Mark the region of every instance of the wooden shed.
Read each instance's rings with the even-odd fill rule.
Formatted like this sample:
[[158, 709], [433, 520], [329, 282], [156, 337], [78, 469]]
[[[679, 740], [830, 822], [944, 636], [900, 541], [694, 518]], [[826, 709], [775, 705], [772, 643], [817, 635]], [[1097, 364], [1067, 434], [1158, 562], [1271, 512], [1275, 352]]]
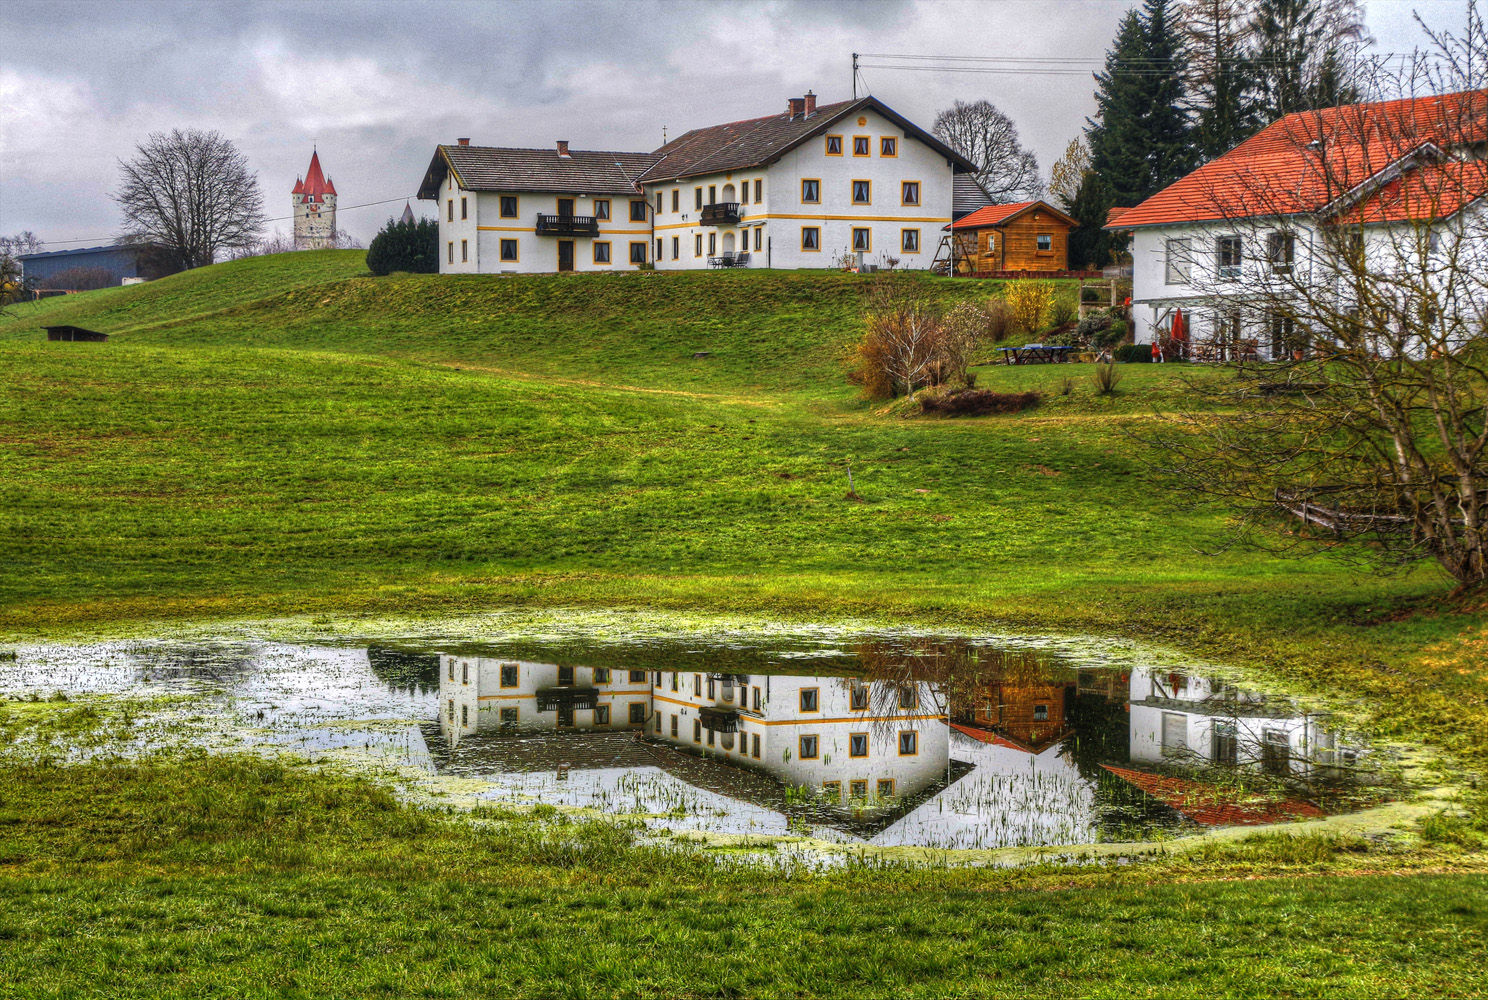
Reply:
[[957, 240], [958, 258], [964, 254], [972, 272], [1064, 272], [1068, 270], [1068, 232], [1078, 225], [1077, 221], [1042, 200], [1016, 203], [986, 206], [954, 222], [952, 228]]
[[104, 342], [108, 340], [107, 334], [71, 325], [58, 325], [42, 327], [47, 332], [49, 341]]

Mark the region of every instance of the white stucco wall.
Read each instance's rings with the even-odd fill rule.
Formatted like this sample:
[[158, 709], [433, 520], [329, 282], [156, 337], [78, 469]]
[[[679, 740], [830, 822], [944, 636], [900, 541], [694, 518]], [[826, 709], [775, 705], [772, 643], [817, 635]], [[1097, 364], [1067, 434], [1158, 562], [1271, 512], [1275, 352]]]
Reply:
[[[897, 257], [901, 268], [928, 268], [951, 215], [954, 171], [947, 160], [874, 111], [834, 124], [826, 134], [842, 136], [843, 155], [826, 155], [826, 135], [811, 138], [766, 168], [713, 174], [645, 185], [653, 206], [656, 192], [661, 191], [663, 211], [657, 215], [657, 235], [663, 238], [662, 270], [707, 268], [707, 258], [725, 252], [727, 234], [734, 234], [736, 253], [744, 236], [749, 235], [750, 267], [823, 268], [839, 266], [851, 247], [853, 228], [870, 229], [870, 250], [863, 255], [866, 263], [881, 263], [884, 257]], [[706, 206], [710, 187], [716, 188], [716, 202], [740, 201], [741, 219], [736, 226], [703, 226], [697, 208], [697, 189], [701, 188]], [[854, 179], [871, 182], [871, 204], [857, 206], [852, 200]], [[820, 204], [803, 204], [801, 197], [803, 179], [820, 181]], [[802, 227], [820, 228], [820, 251], [802, 251]], [[902, 185], [906, 180], [920, 183], [920, 205], [902, 205]], [[918, 252], [902, 252], [902, 230], [918, 229], [920, 237]], [[853, 138], [869, 137], [869, 156], [853, 156]], [[898, 153], [892, 157], [881, 156], [883, 137], [895, 138]], [[762, 202], [753, 199], [754, 180], [763, 179]], [[679, 256], [672, 258], [672, 237], [678, 237]], [[671, 210], [673, 189], [679, 192], [677, 212]], [[761, 229], [760, 249], [755, 250], [754, 230]], [[733, 185], [739, 197], [725, 197], [728, 185]], [[697, 253], [697, 237], [702, 236], [702, 253]], [[748, 198], [742, 196], [745, 182], [750, 185]], [[710, 255], [709, 233], [716, 238]]]

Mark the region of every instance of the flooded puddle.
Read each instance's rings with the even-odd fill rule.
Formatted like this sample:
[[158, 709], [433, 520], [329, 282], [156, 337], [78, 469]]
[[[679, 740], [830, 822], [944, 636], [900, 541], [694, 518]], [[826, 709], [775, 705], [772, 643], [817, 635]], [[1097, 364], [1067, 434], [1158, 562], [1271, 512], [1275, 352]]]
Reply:
[[[1200, 830], [1320, 818], [1374, 805], [1400, 794], [1392, 757], [1320, 711], [1204, 673], [1057, 646], [924, 636], [794, 636], [540, 640], [510, 636], [479, 641], [402, 640], [369, 645], [311, 645], [265, 641], [140, 642], [22, 647], [0, 665], [0, 689], [7, 697], [103, 694], [178, 698], [176, 739], [212, 748], [271, 747], [308, 756], [379, 762], [460, 789], [463, 796], [503, 804], [581, 809], [635, 819], [659, 831], [768, 837], [803, 836], [844, 844], [953, 850], [1147, 841]], [[90, 752], [136, 752], [161, 746], [165, 731], [145, 729], [129, 744]]]

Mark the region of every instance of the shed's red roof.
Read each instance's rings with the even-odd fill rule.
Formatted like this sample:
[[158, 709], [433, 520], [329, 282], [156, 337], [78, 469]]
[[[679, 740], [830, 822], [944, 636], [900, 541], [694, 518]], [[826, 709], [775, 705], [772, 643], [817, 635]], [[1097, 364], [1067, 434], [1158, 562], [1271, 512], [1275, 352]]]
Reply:
[[[1229, 152], [1197, 169], [1120, 216], [1118, 228], [1319, 212], [1404, 161], [1412, 170], [1437, 167], [1440, 152], [1451, 156], [1488, 141], [1488, 91], [1478, 90], [1421, 98], [1359, 104], [1285, 116]], [[1378, 222], [1392, 217], [1388, 209], [1380, 207]]]
[[954, 222], [952, 228], [957, 230], [983, 228], [1003, 224], [1016, 216], [1036, 207], [1048, 212], [1072, 225], [1078, 225], [1077, 221], [1045, 202], [1036, 200], [1021, 202], [986, 206]]

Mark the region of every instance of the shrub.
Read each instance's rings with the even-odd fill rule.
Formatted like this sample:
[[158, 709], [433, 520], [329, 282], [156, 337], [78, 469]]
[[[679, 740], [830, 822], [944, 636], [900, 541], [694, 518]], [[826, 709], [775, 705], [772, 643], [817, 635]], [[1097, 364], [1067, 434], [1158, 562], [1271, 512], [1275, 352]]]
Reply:
[[437, 273], [439, 268], [438, 245], [438, 224], [432, 220], [415, 220], [407, 223], [390, 219], [372, 241], [367, 253], [367, 266], [375, 275], [386, 275], [394, 272]]
[[1100, 362], [1095, 365], [1092, 377], [1097, 393], [1103, 395], [1111, 394], [1124, 376], [1120, 368], [1113, 363]]
[[1039, 279], [1024, 279], [1010, 282], [1006, 287], [1005, 298], [1009, 311], [1013, 331], [1028, 335], [1042, 329], [1051, 306], [1053, 295], [1052, 289], [1048, 283]]
[[1148, 344], [1128, 344], [1117, 347], [1114, 356], [1116, 361], [1122, 363], [1146, 363], [1152, 361], [1152, 346]]
[[1005, 301], [998, 299], [994, 299], [985, 303], [982, 308], [985, 317], [984, 340], [988, 343], [996, 343], [1006, 339], [1012, 327], [1012, 320], [1011, 311]]
[[39, 282], [37, 288], [53, 290], [57, 289], [76, 291], [94, 290], [112, 286], [118, 283], [108, 269], [100, 267], [84, 267], [80, 266], [62, 270]]
[[1060, 294], [1053, 297], [1050, 313], [1052, 323], [1056, 326], [1062, 326], [1074, 322], [1078, 313], [1078, 303], [1075, 295]]
[[925, 393], [919, 399], [922, 412], [943, 414], [949, 416], [961, 416], [1016, 413], [1033, 406], [1041, 399], [1037, 392], [1000, 393], [984, 389], [963, 389], [946, 393]]
[[853, 367], [848, 379], [864, 387], [865, 396], [876, 399], [892, 398], [902, 388], [911, 395], [919, 388], [939, 383], [951, 362], [946, 352], [942, 307], [924, 295], [918, 283], [902, 280], [885, 274], [872, 284], [865, 321], [866, 332], [853, 351]]
[[1088, 315], [1078, 323], [1076, 330], [1076, 341], [1082, 345], [1092, 344], [1096, 335], [1110, 329], [1113, 322], [1112, 317], [1107, 312], [1097, 312]]

